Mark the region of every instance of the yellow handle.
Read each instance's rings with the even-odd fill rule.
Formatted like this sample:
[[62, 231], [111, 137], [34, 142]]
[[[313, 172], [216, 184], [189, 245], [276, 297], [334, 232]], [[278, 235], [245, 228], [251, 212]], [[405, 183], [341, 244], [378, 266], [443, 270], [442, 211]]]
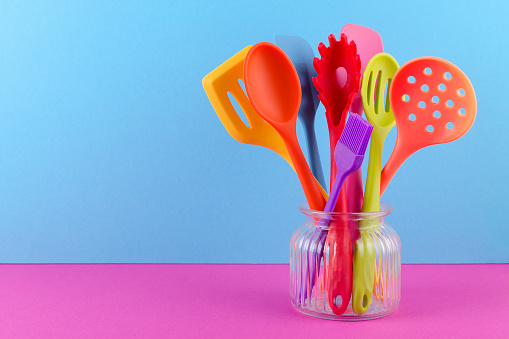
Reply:
[[382, 138], [378, 129], [374, 128], [371, 138], [369, 158], [368, 169], [366, 181], [366, 185], [363, 204], [362, 208], [362, 212], [374, 212], [379, 211], [380, 193], [381, 170], [383, 143], [385, 138]]
[[[353, 265], [353, 271], [352, 304], [355, 313], [362, 314], [366, 312], [372, 300], [372, 294], [375, 281], [376, 260], [373, 241], [367, 230], [361, 230], [361, 236], [356, 243], [354, 248]], [[379, 129], [374, 127], [371, 139], [368, 169], [362, 212], [374, 212], [379, 210], [380, 192], [381, 169], [383, 142], [386, 136], [381, 134]], [[379, 222], [376, 220], [365, 220], [360, 222], [368, 223]]]
[[372, 296], [375, 277], [376, 263], [374, 243], [368, 230], [361, 230], [361, 236], [354, 245], [353, 258], [352, 308], [356, 314], [363, 314], [366, 312], [372, 301]]

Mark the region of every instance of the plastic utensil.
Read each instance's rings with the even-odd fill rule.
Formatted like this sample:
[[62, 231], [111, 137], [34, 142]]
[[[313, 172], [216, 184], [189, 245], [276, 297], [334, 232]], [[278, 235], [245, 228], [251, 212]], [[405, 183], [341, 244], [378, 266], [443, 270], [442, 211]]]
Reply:
[[[205, 91], [215, 111], [228, 132], [233, 138], [242, 143], [248, 144], [257, 145], [270, 149], [283, 157], [294, 170], [295, 169], [283, 140], [277, 131], [269, 124], [256, 112], [239, 82], [244, 80], [244, 61], [248, 51], [253, 47], [249, 45], [237, 53], [204, 77], [202, 83]], [[229, 99], [228, 92], [234, 97], [249, 122], [249, 126], [246, 125], [239, 116]], [[328, 196], [326, 191], [320, 187], [321, 192], [326, 200]]]
[[435, 57], [420, 57], [405, 63], [396, 73], [391, 84], [390, 93], [390, 100], [397, 127], [397, 137], [394, 149], [381, 174], [381, 196], [396, 172], [405, 160], [416, 151], [426, 146], [454, 141], [464, 135], [470, 128], [474, 122], [477, 108], [475, 92], [469, 79], [458, 67], [446, 60]]
[[274, 127], [282, 137], [288, 150], [310, 207], [316, 210], [322, 210], [326, 203], [320, 192], [298, 142], [296, 131], [296, 122], [300, 105], [301, 91], [299, 80], [296, 70], [287, 55], [276, 45], [266, 42], [260, 42], [253, 46], [246, 56], [244, 64], [244, 75], [246, 92], [254, 108], [262, 118]]
[[[249, 45], [237, 53], [204, 77], [202, 81], [203, 86], [208, 97], [218, 116], [228, 132], [233, 138], [242, 143], [262, 146], [270, 149], [282, 156], [293, 168], [293, 164], [283, 141], [281, 137], [273, 127], [261, 118], [253, 108], [239, 82], [239, 80], [243, 80], [243, 68], [245, 57], [253, 45]], [[230, 93], [234, 97], [248, 120], [250, 126], [247, 126], [238, 115], [227, 94]]]
[[[376, 54], [384, 52], [383, 42], [379, 33], [372, 29], [364, 26], [353, 24], [347, 24], [342, 27], [341, 33], [346, 35], [348, 40], [354, 41], [361, 61], [361, 78], [363, 75], [368, 63]], [[363, 106], [361, 92], [359, 91], [353, 100], [349, 111], [359, 114], [362, 114], [363, 110]]]
[[[384, 52], [382, 38], [378, 32], [370, 28], [364, 26], [352, 24], [342, 26], [341, 33], [346, 35], [348, 39], [354, 41], [361, 61], [361, 79], [370, 60], [376, 54]], [[363, 180], [362, 167], [358, 170], [350, 175], [346, 185], [348, 210], [351, 212], [361, 212], [363, 201]], [[358, 114], [362, 116], [363, 108], [360, 90], [359, 90], [350, 107], [350, 111]], [[354, 238], [358, 237], [358, 231], [355, 224], [351, 229], [355, 233]], [[337, 83], [343, 83], [345, 79], [337, 79]], [[344, 76], [344, 73], [336, 73], [336, 76]]]
[[298, 117], [302, 124], [306, 136], [309, 164], [312, 172], [321, 185], [326, 188], [325, 180], [319, 154], [314, 126], [316, 113], [320, 101], [318, 97], [318, 92], [312, 82], [312, 77], [316, 77], [316, 72], [313, 67], [314, 54], [312, 48], [306, 40], [300, 37], [283, 35], [275, 35], [276, 45], [282, 49], [292, 62], [298, 74], [302, 92], [301, 102]]
[[[374, 127], [371, 140], [366, 187], [362, 209], [362, 212], [374, 212], [379, 211], [381, 170], [383, 145], [388, 134], [395, 124], [395, 119], [391, 107], [389, 96], [392, 80], [399, 67], [398, 63], [390, 54], [384, 53], [379, 53], [370, 60], [364, 73], [361, 90], [363, 106], [367, 119]], [[384, 96], [386, 99], [384, 105]]]
[[[367, 65], [363, 75], [361, 88], [362, 102], [367, 119], [373, 126], [373, 132], [371, 138], [368, 168], [362, 212], [378, 212], [380, 199], [380, 184], [383, 146], [386, 137], [395, 124], [395, 120], [388, 97], [392, 79], [399, 67], [397, 61], [390, 55], [386, 53], [379, 53], [372, 58]], [[354, 247], [353, 270], [352, 306], [355, 313], [362, 314], [366, 312], [372, 301], [372, 294], [375, 281], [376, 262], [373, 239], [369, 234], [364, 234], [356, 241]], [[384, 106], [384, 97], [386, 98]]]
[[[348, 223], [339, 221], [331, 222], [331, 226], [327, 234], [326, 241], [326, 245], [329, 249], [328, 257], [329, 261], [327, 277], [329, 304], [332, 309], [334, 314], [338, 315], [343, 314], [348, 306], [352, 290], [352, 245]], [[347, 176], [359, 169], [362, 163], [367, 146], [373, 129], [372, 125], [357, 114], [350, 114], [342, 134], [335, 148], [334, 155], [337, 164], [335, 180], [325, 207], [324, 212], [333, 212], [340, 190]], [[317, 226], [328, 226], [329, 220], [324, 219], [320, 219]], [[341, 296], [341, 302], [338, 302], [337, 296]]]
[[[337, 41], [332, 33], [328, 38], [329, 40], [329, 48], [322, 43], [319, 44], [318, 48], [321, 58], [314, 58], [313, 65], [317, 72], [317, 76], [313, 78], [313, 82], [319, 93], [319, 98], [323, 104], [326, 110], [326, 116], [328, 124], [331, 154], [331, 187], [333, 186], [337, 172], [336, 161], [334, 157], [334, 151], [342, 133], [345, 125], [349, 107], [358, 90], [360, 79], [360, 59], [356, 52], [355, 42], [348, 44], [346, 35], [341, 35], [340, 41]], [[309, 268], [310, 286], [305, 291], [311, 291], [317, 279], [318, 272], [317, 268], [322, 259], [324, 246], [326, 241], [327, 231], [325, 231], [318, 237], [312, 237], [312, 239], [317, 239], [316, 243], [309, 244], [309, 246], [317, 247], [310, 251], [315, 258], [310, 258]], [[335, 210], [341, 212], [348, 212], [346, 191], [343, 186], [340, 191]], [[340, 84], [336, 83], [337, 73], [346, 73], [345, 82]]]
[[[336, 145], [344, 128], [346, 121], [346, 117], [351, 104], [358, 91], [360, 82], [360, 71], [361, 65], [359, 56], [354, 41], [348, 42], [345, 34], [341, 34], [340, 41], [337, 41], [332, 33], [329, 37], [329, 48], [322, 43], [319, 44], [318, 48], [321, 58], [315, 58], [313, 64], [318, 76], [312, 79], [319, 92], [319, 97], [326, 110], [326, 115], [328, 124], [331, 154], [331, 186], [333, 185], [337, 171], [336, 166], [336, 162], [333, 156]], [[339, 201], [335, 211], [347, 212], [346, 190], [343, 188], [340, 193]], [[345, 73], [344, 79], [347, 80], [343, 83], [336, 83], [337, 73]]]

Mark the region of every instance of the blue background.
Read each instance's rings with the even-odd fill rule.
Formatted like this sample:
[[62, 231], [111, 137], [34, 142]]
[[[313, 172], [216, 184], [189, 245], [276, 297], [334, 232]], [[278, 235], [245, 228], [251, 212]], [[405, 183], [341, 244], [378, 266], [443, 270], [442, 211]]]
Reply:
[[[388, 221], [402, 238], [404, 263], [490, 263], [509, 262], [508, 185], [507, 109], [508, 1], [449, 1], [437, 0], [415, 3], [407, 1], [348, 1], [318, 2], [294, 1], [221, 2], [192, 0], [180, 2], [144, 1], [79, 1], [64, 3], [57, 1], [3, 1], [0, 7], [0, 262], [43, 262], [288, 263], [290, 236], [303, 219], [296, 207], [305, 199], [296, 176], [281, 157], [263, 148], [238, 143], [228, 135], [210, 105], [201, 84], [202, 77], [244, 47], [261, 41], [273, 42], [276, 34], [303, 36], [314, 48], [331, 33], [338, 35], [343, 25], [351, 22], [373, 28], [381, 34], [385, 48], [401, 64], [413, 58], [426, 55], [440, 56], [458, 65], [471, 79], [478, 98], [478, 115], [472, 128], [460, 141], [427, 148], [415, 153], [398, 172], [383, 198], [395, 207]], [[319, 107], [316, 125], [324, 169], [329, 176], [328, 136], [323, 106]], [[388, 158], [397, 134], [394, 128], [385, 146], [384, 160]]]

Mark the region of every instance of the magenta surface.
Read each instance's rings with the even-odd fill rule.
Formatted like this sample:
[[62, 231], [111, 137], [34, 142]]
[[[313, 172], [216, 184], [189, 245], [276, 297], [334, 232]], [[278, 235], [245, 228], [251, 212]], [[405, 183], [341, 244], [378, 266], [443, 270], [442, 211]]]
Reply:
[[402, 265], [402, 299], [399, 311], [388, 317], [375, 320], [349, 323], [311, 318], [294, 311], [290, 304], [289, 291], [289, 265], [162, 265], [114, 264], [82, 265], [66, 264], [61, 265], [0, 265], [0, 319], [1, 337], [41, 338], [45, 337], [144, 338], [227, 338], [264, 337], [322, 338], [337, 333], [337, 337], [377, 337], [428, 338], [446, 337], [469, 338], [493, 337], [509, 338], [509, 265]]

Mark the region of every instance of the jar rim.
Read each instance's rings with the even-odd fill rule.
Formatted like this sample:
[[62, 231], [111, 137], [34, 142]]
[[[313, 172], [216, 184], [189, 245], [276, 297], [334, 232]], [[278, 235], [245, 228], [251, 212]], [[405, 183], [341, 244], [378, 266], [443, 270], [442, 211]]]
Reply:
[[338, 219], [346, 217], [352, 218], [367, 219], [375, 218], [384, 217], [390, 214], [393, 210], [393, 206], [387, 203], [380, 202], [380, 207], [379, 211], [371, 212], [359, 212], [355, 213], [347, 212], [327, 212], [314, 210], [310, 209], [307, 203], [303, 203], [298, 206], [299, 211], [304, 214], [314, 218], [325, 219]]

